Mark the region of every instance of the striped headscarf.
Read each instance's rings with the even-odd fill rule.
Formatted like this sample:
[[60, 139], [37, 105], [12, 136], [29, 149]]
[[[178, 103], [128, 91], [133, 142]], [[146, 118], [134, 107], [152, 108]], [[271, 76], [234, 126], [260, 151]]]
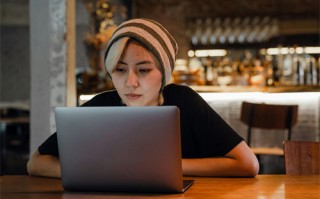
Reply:
[[[140, 19], [132, 19], [125, 22], [120, 25], [114, 32], [111, 38], [108, 43], [105, 53], [104, 60], [108, 55], [109, 51], [114, 42], [123, 37], [129, 37], [142, 43], [158, 60], [161, 66], [161, 70], [163, 77], [163, 86], [169, 83], [174, 66], [177, 53], [178, 49], [178, 45], [174, 39], [170, 34], [162, 25], [155, 21], [148, 19], [138, 18]], [[109, 73], [112, 71], [108, 71]]]

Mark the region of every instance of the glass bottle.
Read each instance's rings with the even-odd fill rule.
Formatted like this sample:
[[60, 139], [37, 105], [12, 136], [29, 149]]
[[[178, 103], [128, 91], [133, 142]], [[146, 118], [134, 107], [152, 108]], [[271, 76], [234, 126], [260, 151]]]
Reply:
[[293, 59], [292, 54], [288, 54], [284, 57], [282, 69], [282, 73], [281, 84], [284, 85], [293, 85], [292, 77], [293, 73]]
[[306, 84], [309, 85], [317, 85], [317, 73], [316, 62], [315, 58], [310, 56], [311, 55], [306, 55], [305, 59], [306, 63]]
[[293, 57], [293, 81], [294, 85], [304, 85], [304, 62], [303, 58], [295, 53]]

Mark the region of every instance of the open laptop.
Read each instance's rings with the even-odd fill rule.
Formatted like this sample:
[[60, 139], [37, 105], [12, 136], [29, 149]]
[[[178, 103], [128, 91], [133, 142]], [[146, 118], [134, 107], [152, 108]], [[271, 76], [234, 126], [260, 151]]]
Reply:
[[179, 109], [174, 106], [155, 106], [153, 107], [59, 107], [55, 109], [55, 113], [60, 160], [62, 177], [62, 184], [65, 190], [84, 191], [127, 192], [179, 193], [183, 192], [192, 185], [193, 180], [183, 181], [181, 162], [181, 150]]

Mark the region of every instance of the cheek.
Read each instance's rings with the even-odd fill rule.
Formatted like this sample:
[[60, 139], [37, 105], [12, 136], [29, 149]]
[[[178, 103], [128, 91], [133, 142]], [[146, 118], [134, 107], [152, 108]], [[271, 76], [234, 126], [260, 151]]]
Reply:
[[153, 90], [155, 93], [159, 93], [160, 90], [162, 85], [162, 75], [156, 74], [158, 75], [155, 75], [151, 77], [150, 78], [147, 83], [146, 81], [145, 84], [145, 85], [149, 87], [149, 89]]
[[123, 81], [121, 80], [123, 79], [115, 75], [113, 75], [112, 78], [112, 82], [114, 86], [116, 89], [120, 88]]
[[156, 77], [154, 78], [157, 85], [158, 83], [159, 89], [162, 85], [162, 81], [163, 79], [162, 74], [159, 70], [158, 73]]

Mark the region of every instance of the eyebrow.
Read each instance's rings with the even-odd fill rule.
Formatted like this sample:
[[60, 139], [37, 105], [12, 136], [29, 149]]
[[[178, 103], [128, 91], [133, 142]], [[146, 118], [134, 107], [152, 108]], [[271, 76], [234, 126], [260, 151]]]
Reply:
[[[148, 60], [144, 60], [146, 61], [142, 61], [135, 64], [137, 65], [149, 64], [153, 63], [152, 62]], [[127, 65], [127, 63], [120, 60], [118, 63], [120, 64], [124, 64]]]

